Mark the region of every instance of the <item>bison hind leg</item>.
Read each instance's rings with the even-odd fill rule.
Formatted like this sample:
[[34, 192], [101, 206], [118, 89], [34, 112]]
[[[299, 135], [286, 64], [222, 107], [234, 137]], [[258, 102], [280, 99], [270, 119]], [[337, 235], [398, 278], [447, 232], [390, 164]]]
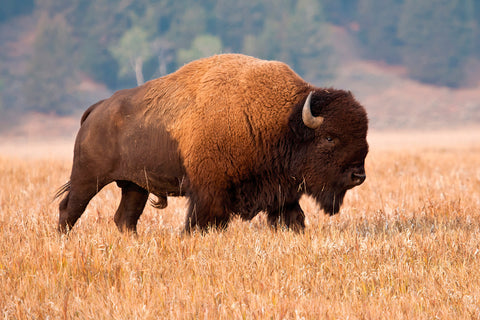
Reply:
[[291, 204], [288, 204], [283, 207], [277, 210], [269, 210], [267, 214], [268, 214], [268, 221], [271, 226], [276, 229], [279, 225], [283, 225], [292, 230], [296, 232], [302, 232], [305, 228], [305, 215], [298, 202], [298, 201]]
[[66, 233], [68, 230], [72, 228], [78, 218], [73, 221], [73, 219], [69, 218], [68, 209], [68, 205], [70, 193], [68, 190], [66, 195], [62, 200], [59, 205], [59, 212], [60, 210], [58, 226], [58, 231], [62, 233]]
[[134, 183], [127, 181], [117, 181], [117, 185], [122, 189], [122, 195], [120, 203], [114, 217], [114, 220], [117, 226], [120, 231], [130, 231], [136, 233], [137, 223], [144, 209], [148, 198], [149, 192]]
[[103, 183], [100, 185], [98, 181], [94, 180], [90, 181], [82, 181], [73, 179], [63, 186], [57, 193], [55, 197], [58, 197], [67, 191], [66, 195], [59, 205], [59, 215], [58, 230], [63, 233], [65, 233], [71, 229], [84, 212], [89, 202], [105, 184]]

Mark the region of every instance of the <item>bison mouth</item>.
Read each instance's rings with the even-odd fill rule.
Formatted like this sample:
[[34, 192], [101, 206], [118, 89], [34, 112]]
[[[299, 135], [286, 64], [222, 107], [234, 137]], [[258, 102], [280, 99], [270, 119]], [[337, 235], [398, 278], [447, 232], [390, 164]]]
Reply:
[[[311, 184], [312, 188], [308, 188], [308, 183], [305, 189], [306, 193], [314, 197], [326, 214], [333, 215], [338, 213], [342, 204], [347, 191], [363, 183], [366, 177], [363, 162], [362, 164], [349, 167], [340, 174], [329, 176], [323, 184]], [[329, 183], [328, 181], [334, 181]]]
[[330, 191], [324, 190], [315, 197], [317, 201], [326, 214], [333, 215], [339, 212], [341, 206], [343, 202], [344, 197], [346, 193], [346, 190], [336, 191]]

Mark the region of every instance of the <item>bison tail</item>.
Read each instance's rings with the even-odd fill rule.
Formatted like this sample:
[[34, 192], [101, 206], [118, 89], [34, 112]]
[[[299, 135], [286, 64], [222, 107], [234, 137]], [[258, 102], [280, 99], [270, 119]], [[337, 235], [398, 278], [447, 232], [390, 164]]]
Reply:
[[70, 190], [71, 186], [71, 181], [68, 181], [57, 190], [54, 196], [53, 200], [54, 200], [60, 197], [61, 195]]

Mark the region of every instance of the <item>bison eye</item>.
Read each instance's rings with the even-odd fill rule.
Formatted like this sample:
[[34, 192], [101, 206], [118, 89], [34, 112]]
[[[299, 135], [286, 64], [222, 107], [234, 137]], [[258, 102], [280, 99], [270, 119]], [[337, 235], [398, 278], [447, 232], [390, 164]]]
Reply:
[[330, 148], [336, 147], [335, 146], [339, 143], [338, 138], [335, 137], [330, 135], [326, 135], [325, 137], [324, 135], [324, 145]]

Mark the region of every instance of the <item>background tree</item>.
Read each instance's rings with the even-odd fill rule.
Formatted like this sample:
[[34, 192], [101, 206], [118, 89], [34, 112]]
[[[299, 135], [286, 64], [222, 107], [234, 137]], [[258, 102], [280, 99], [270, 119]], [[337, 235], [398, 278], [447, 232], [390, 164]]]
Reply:
[[177, 64], [182, 65], [194, 60], [204, 57], [207, 57], [212, 55], [221, 53], [222, 49], [222, 45], [221, 41], [218, 37], [206, 34], [198, 36], [194, 39], [190, 48], [188, 49], [181, 49], [178, 51]]
[[4, 108], [3, 107], [3, 103], [2, 99], [4, 87], [4, 83], [3, 79], [0, 78], [0, 112], [2, 112]]
[[274, 59], [286, 62], [307, 79], [311, 81], [319, 81], [331, 79], [335, 65], [333, 58], [332, 49], [328, 37], [328, 27], [325, 21], [322, 8], [316, 0], [304, 0], [292, 1], [284, 0], [282, 8], [289, 7], [289, 12], [277, 9], [270, 11], [262, 31], [258, 36], [252, 35], [246, 37], [243, 52], [266, 59]]
[[[386, 0], [382, 1], [372, 0], [359, 0], [358, 4], [357, 19], [359, 27], [359, 38], [363, 45], [366, 56], [370, 59], [376, 59], [383, 60], [389, 63], [397, 63], [401, 62], [401, 53], [402, 41], [398, 35], [398, 24], [405, 0]], [[432, 4], [429, 9], [432, 10]]]
[[208, 19], [208, 23], [210, 28], [207, 30], [213, 34], [218, 34], [221, 38], [227, 51], [232, 52], [241, 52], [243, 48], [245, 35], [257, 35], [263, 30], [266, 12], [268, 12], [269, 2], [255, 1], [218, 0], [213, 10], [214, 16]]
[[[73, 112], [77, 99], [85, 97], [77, 91], [79, 79], [96, 82], [113, 90], [132, 86], [176, 70], [186, 62], [202, 56], [223, 52], [240, 52], [266, 59], [283, 60], [307, 80], [318, 83], [332, 79], [336, 72], [335, 49], [332, 45], [332, 30], [341, 31], [356, 39], [352, 55], [404, 65], [412, 78], [427, 83], [454, 87], [463, 85], [466, 64], [480, 61], [480, 6], [475, 0], [434, 0], [430, 1], [398, 0], [234, 0], [101, 0], [94, 1], [76, 0], [25, 0], [19, 1], [5, 0], [0, 7], [0, 76], [4, 81], [0, 98], [5, 109], [30, 110], [64, 113]], [[32, 48], [26, 38], [36, 30]], [[19, 46], [24, 48], [20, 56], [16, 50]]]
[[74, 108], [70, 103], [75, 93], [75, 85], [77, 84], [76, 59], [74, 52], [74, 45], [72, 41], [72, 29], [63, 16], [58, 15], [52, 18], [45, 15], [41, 18], [35, 39], [33, 56], [28, 65], [28, 74], [23, 91], [26, 101], [25, 110], [33, 110], [47, 113], [53, 111], [60, 114], [69, 114]]
[[143, 66], [144, 61], [150, 58], [152, 53], [148, 32], [141, 27], [135, 26], [126, 31], [119, 41], [110, 48], [112, 54], [117, 60], [120, 67], [119, 72], [120, 76], [124, 76], [133, 71], [136, 77], [137, 85], [140, 85], [144, 83]]
[[328, 21], [337, 25], [343, 25], [348, 27], [350, 23], [351, 23], [357, 19], [358, 7], [357, 9], [359, 0], [323, 0], [319, 2], [322, 4], [322, 5], [326, 14], [326, 18]]
[[21, 1], [15, 0], [2, 0], [2, 4], [0, 6], [0, 23], [16, 16], [24, 14], [28, 14], [32, 12], [34, 8], [34, 0], [25, 0]]
[[399, 36], [404, 44], [402, 52], [403, 62], [408, 69], [411, 77], [418, 80], [432, 84], [456, 87], [462, 83], [466, 59], [471, 53], [472, 45], [474, 41], [474, 11], [473, 0], [433, 0], [429, 2], [410, 0], [406, 0], [402, 13], [399, 26]]
[[167, 32], [170, 40], [175, 43], [177, 49], [185, 49], [189, 48], [196, 37], [207, 32], [207, 13], [204, 7], [197, 3], [193, 3], [182, 10], [176, 11], [172, 17], [170, 25]]
[[[118, 88], [119, 66], [118, 62], [108, 48], [114, 43], [118, 41], [125, 32], [131, 25], [130, 17], [124, 13], [127, 11], [128, 5], [125, 0], [120, 3], [116, 0], [98, 0], [94, 1], [80, 1], [81, 5], [76, 6], [67, 17], [73, 26], [73, 31], [79, 58], [79, 68], [94, 80], [104, 84], [110, 88]], [[82, 11], [85, 14], [77, 14]]]
[[472, 52], [472, 55], [474, 59], [480, 60], [480, 3], [477, 1], [472, 1], [473, 3], [473, 35], [474, 40]]

